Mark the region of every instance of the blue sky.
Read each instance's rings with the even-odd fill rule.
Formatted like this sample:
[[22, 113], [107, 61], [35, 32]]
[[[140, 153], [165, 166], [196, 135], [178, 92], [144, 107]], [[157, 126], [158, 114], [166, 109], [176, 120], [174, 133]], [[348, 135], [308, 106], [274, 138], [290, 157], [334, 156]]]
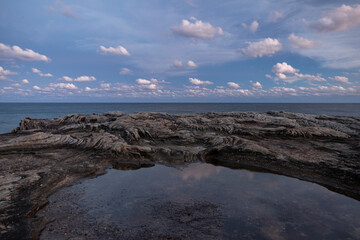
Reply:
[[130, 1], [60, 0], [53, 1], [35, 0], [31, 1], [5, 0], [0, 2], [0, 101], [53, 102], [360, 102], [360, 1], [310, 0], [302, 1], [284, 0], [274, 1], [256, 0], [248, 1], [226, 0], [221, 1], [209, 0], [134, 0]]

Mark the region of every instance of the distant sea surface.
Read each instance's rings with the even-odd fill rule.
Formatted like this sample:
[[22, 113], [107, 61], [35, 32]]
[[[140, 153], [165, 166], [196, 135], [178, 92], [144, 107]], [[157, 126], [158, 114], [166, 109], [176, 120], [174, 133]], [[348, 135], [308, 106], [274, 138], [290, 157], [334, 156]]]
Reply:
[[18, 126], [20, 121], [25, 117], [38, 118], [52, 118], [70, 114], [90, 114], [94, 113], [101, 114], [110, 111], [120, 111], [125, 113], [144, 112], [162, 112], [172, 114], [194, 113], [215, 112], [246, 112], [250, 111], [257, 112], [266, 112], [272, 110], [293, 112], [311, 114], [320, 114], [346, 116], [360, 116], [360, 103], [0, 103], [0, 133], [4, 133], [9, 132], [13, 129]]

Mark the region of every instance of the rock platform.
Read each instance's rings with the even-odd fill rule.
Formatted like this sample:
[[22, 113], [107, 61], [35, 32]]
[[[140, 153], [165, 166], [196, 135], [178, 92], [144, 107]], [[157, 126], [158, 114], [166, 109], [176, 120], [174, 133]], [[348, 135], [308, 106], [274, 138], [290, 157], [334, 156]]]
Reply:
[[109, 112], [102, 115], [86, 115], [74, 114], [52, 119], [38, 119], [24, 118], [11, 133], [0, 135], [0, 231], [1, 239], [36, 239], [39, 233], [48, 221], [34, 217], [37, 211], [47, 204], [47, 197], [61, 187], [69, 185], [79, 178], [101, 174], [110, 166], [121, 169], [134, 169], [151, 166], [157, 163], [169, 165], [177, 165], [192, 162], [201, 161], [232, 168], [243, 168], [285, 175], [320, 184], [332, 190], [360, 200], [360, 117], [316, 115], [272, 111], [267, 113], [241, 112], [170, 115], [162, 113], [140, 113], [126, 114], [119, 112]]

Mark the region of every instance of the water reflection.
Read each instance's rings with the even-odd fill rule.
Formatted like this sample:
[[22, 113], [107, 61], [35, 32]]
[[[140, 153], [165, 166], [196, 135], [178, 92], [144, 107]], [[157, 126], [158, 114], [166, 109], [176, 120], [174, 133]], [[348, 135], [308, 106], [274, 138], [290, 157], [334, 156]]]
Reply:
[[104, 175], [60, 191], [50, 198], [50, 203], [43, 213], [49, 218], [54, 217], [58, 219], [47, 227], [41, 236], [45, 239], [51, 239], [67, 229], [77, 229], [77, 234], [70, 236], [77, 237], [86, 232], [94, 237], [105, 234], [110, 239], [119, 237], [128, 238], [148, 238], [153, 235], [153, 239], [171, 237], [185, 239], [189, 236], [196, 238], [217, 239], [221, 238], [230, 239], [360, 239], [360, 203], [353, 199], [334, 193], [319, 185], [273, 174], [230, 169], [209, 164], [196, 163], [179, 168], [168, 167], [160, 165], [153, 167], [134, 171], [110, 170]]
[[195, 163], [190, 166], [192, 167], [186, 166], [186, 167], [182, 169], [181, 174], [182, 179], [185, 180], [191, 179], [200, 180], [204, 178], [212, 177], [214, 177], [210, 175], [215, 175], [219, 173], [221, 171], [221, 167], [218, 167], [208, 164]]

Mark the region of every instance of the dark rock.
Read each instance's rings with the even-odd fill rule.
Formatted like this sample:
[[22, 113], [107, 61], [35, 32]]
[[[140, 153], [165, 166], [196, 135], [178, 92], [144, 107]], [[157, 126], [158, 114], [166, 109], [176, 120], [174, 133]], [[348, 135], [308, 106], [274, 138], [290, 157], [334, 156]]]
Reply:
[[[155, 162], [166, 164], [182, 164], [186, 162], [203, 161], [234, 168], [249, 167], [291, 176], [321, 184], [331, 189], [360, 200], [360, 118], [354, 117], [318, 116], [312, 115], [272, 111], [265, 114], [253, 113], [216, 113], [173, 115], [158, 113], [144, 113], [126, 114], [119, 112], [110, 112], [103, 115], [88, 115], [74, 114], [52, 119], [37, 119], [25, 118], [12, 133], [0, 135], [0, 222], [2, 239], [20, 239], [36, 236], [44, 225], [45, 219], [33, 219], [34, 214], [46, 203], [47, 197], [59, 188], [73, 183], [78, 178], [101, 173], [108, 166], [123, 169], [137, 169], [143, 167], [151, 167]], [[186, 221], [186, 217], [180, 217], [180, 221]]]

